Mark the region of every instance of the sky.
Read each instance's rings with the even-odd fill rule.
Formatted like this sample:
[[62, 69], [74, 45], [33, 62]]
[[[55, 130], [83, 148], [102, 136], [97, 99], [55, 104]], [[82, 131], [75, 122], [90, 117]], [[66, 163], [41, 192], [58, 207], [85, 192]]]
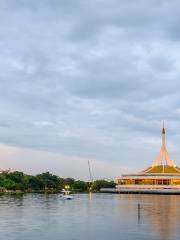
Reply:
[[167, 145], [172, 159], [180, 166], [180, 27], [180, 2], [176, 0], [132, 0], [45, 0], [41, 1], [33, 0], [0, 0], [0, 164], [0, 168], [5, 169], [9, 168], [33, 174], [49, 171], [60, 176], [84, 179], [89, 179], [87, 160], [90, 160], [94, 178], [112, 178], [123, 173], [139, 171], [150, 165], [158, 153], [161, 145], [161, 129], [163, 119], [167, 130]]

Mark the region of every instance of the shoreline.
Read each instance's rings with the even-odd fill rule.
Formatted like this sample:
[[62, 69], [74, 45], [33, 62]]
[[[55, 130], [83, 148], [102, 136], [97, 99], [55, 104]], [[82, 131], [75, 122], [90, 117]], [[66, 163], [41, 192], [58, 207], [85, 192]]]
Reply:
[[120, 194], [146, 194], [167, 195], [180, 195], [180, 189], [123, 189], [113, 188], [115, 189], [109, 188], [103, 188], [99, 191], [103, 193]]

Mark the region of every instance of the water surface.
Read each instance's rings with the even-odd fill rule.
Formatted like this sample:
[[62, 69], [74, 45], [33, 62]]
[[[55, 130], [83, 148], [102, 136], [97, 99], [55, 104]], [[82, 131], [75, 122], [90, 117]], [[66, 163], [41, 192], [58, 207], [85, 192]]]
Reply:
[[[180, 196], [146, 195], [124, 195], [102, 194], [91, 194], [93, 195], [83, 194], [76, 195], [73, 201], [62, 200], [59, 194], [26, 194], [22, 195], [0, 195], [0, 239], [5, 240], [132, 240], [176, 240], [180, 239]], [[140, 205], [140, 212], [138, 212], [138, 202]]]

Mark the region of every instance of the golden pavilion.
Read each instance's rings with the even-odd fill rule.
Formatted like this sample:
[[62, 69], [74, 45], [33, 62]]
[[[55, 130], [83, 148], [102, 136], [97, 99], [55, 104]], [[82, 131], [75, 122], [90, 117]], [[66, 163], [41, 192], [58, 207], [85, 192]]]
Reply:
[[180, 194], [180, 169], [179, 167], [175, 165], [174, 161], [171, 159], [166, 147], [165, 136], [166, 133], [165, 128], [163, 123], [162, 134], [162, 145], [159, 153], [157, 157], [153, 162], [151, 166], [150, 166], [144, 170], [138, 173], [132, 174], [125, 174], [115, 179], [117, 184], [116, 187], [116, 192], [131, 192], [131, 193], [135, 192], [142, 193], [140, 192], [147, 193], [167, 193], [165, 192], [170, 193]]

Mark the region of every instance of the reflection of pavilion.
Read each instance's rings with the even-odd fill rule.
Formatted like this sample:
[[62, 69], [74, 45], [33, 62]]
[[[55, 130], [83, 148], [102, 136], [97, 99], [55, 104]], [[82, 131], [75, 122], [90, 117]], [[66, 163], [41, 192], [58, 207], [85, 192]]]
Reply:
[[176, 166], [174, 162], [170, 157], [166, 147], [165, 138], [165, 129], [163, 125], [162, 132], [162, 144], [159, 155], [157, 157], [153, 162], [153, 164], [149, 167], [141, 172], [136, 174], [130, 174], [122, 175], [121, 177], [117, 177], [116, 180], [117, 184], [116, 189], [117, 192], [129, 192], [160, 193], [180, 193], [180, 168]]
[[171, 239], [172, 240], [177, 239], [176, 237], [178, 230], [179, 226], [178, 223], [180, 219], [179, 211], [178, 210], [180, 205], [179, 204], [179, 196], [171, 195], [164, 195], [166, 196], [158, 195], [150, 195], [146, 196], [147, 198], [146, 197], [142, 195], [143, 196], [142, 201], [141, 218], [140, 223], [147, 224], [151, 229], [151, 233], [154, 237], [153, 239], [163, 240], [167, 240]]

